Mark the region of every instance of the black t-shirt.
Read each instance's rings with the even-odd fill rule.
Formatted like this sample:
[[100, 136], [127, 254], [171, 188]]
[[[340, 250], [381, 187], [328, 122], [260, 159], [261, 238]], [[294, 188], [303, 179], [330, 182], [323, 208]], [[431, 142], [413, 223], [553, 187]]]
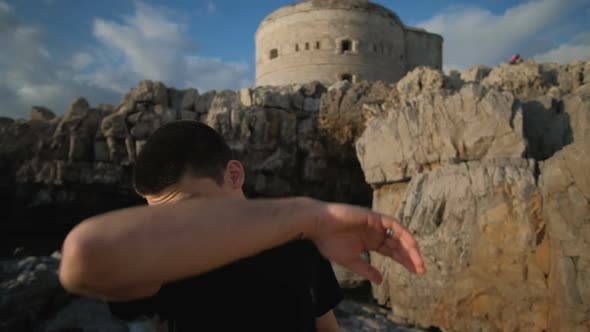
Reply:
[[213, 331], [315, 331], [315, 319], [333, 309], [341, 299], [341, 293], [330, 263], [321, 256], [314, 244], [308, 241], [294, 241], [287, 244], [239, 261], [202, 275], [164, 285], [156, 295], [147, 299], [123, 303], [110, 303], [111, 311], [120, 318], [131, 319], [140, 315], [158, 315], [173, 322], [174, 332]]

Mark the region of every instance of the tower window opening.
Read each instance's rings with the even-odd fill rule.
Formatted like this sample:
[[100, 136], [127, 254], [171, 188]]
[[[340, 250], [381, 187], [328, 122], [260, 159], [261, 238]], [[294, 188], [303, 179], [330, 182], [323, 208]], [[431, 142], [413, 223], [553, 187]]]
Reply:
[[343, 81], [347, 81], [352, 83], [353, 79], [353, 76], [351, 74], [345, 73], [347, 74], [342, 74], [341, 76], [341, 80]]
[[278, 49], [272, 49], [270, 52], [270, 58], [271, 60], [277, 58], [278, 56]]
[[352, 51], [352, 42], [349, 40], [343, 40], [341, 43], [341, 51], [342, 53], [350, 51]]
[[301, 51], [300, 50], [299, 44], [296, 44], [295, 47], [295, 51], [297, 52]]
[[310, 46], [308, 42], [306, 42], [305, 45], [305, 49], [308, 50], [310, 49]]
[[316, 49], [320, 49], [321, 48], [321, 44], [318, 40], [316, 43]]

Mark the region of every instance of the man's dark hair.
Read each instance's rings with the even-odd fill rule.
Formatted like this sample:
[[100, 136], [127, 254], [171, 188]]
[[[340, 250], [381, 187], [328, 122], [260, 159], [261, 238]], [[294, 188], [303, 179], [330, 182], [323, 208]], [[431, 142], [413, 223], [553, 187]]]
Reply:
[[199, 177], [206, 177], [214, 179], [217, 183], [221, 184], [223, 180], [223, 173], [227, 164], [233, 157], [232, 152], [222, 136], [209, 126], [192, 120], [182, 120], [169, 123], [157, 129], [149, 138], [137, 157], [133, 174], [133, 184], [137, 193], [143, 196], [157, 194], [166, 188], [180, 181], [183, 175], [187, 173]]

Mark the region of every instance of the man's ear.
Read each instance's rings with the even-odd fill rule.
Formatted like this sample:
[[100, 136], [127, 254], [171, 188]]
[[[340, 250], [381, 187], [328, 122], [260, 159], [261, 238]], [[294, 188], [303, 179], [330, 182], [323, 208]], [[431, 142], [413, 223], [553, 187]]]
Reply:
[[232, 160], [228, 162], [226, 169], [226, 180], [230, 186], [234, 189], [241, 189], [245, 181], [245, 172], [243, 166], [238, 160]]

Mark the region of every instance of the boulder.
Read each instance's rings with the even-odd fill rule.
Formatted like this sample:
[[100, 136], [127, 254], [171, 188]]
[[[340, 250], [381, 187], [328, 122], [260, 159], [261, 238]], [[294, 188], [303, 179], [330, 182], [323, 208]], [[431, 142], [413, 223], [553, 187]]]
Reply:
[[480, 82], [488, 76], [492, 69], [488, 67], [483, 65], [478, 65], [467, 69], [462, 72], [460, 76], [463, 81], [468, 82]]
[[199, 96], [197, 100], [195, 100], [195, 111], [199, 114], [204, 114], [208, 113], [209, 109], [211, 108], [211, 104], [217, 93], [216, 91], [209, 91]]
[[550, 303], [547, 280], [549, 262], [545, 223], [541, 213], [542, 199], [535, 182], [534, 164], [522, 159], [498, 159], [447, 166], [428, 173], [416, 175], [410, 183], [399, 209], [401, 222], [414, 234], [420, 244], [428, 272], [425, 276], [415, 277], [398, 264], [390, 264], [387, 269], [387, 283], [394, 321], [427, 327], [434, 326], [453, 331], [540, 331], [546, 328]]
[[40, 258], [29, 257], [19, 260], [0, 261], [0, 331], [33, 331], [40, 319], [49, 312], [68, 302], [67, 296], [60, 285], [58, 280], [57, 271], [59, 260], [51, 257]]
[[249, 88], [244, 88], [240, 90], [240, 100], [241, 104], [245, 107], [249, 107], [253, 106], [253, 103], [251, 91]]
[[189, 89], [184, 91], [183, 97], [180, 110], [184, 110], [193, 111], [195, 110], [195, 106], [197, 102], [199, 97], [199, 93], [197, 89]]
[[26, 160], [29, 160], [42, 153], [46, 153], [53, 157], [53, 153], [48, 152], [56, 126], [52, 123], [44, 121], [34, 120], [27, 121], [19, 120], [18, 121], [6, 122], [5, 126], [0, 125], [0, 159], [9, 160], [17, 164]]
[[548, 78], [543, 72], [540, 65], [532, 61], [526, 61], [519, 64], [512, 65], [507, 63], [503, 63], [493, 68], [488, 75], [481, 83], [485, 86], [494, 86], [513, 93], [519, 99], [526, 100], [541, 96], [548, 92], [552, 84]]
[[397, 84], [397, 88], [400, 93], [408, 97], [413, 97], [425, 92], [438, 91], [444, 87], [445, 79], [444, 73], [442, 71], [433, 69], [428, 67], [417, 67], [401, 79]]
[[589, 61], [576, 61], [566, 65], [552, 64], [539, 64], [530, 60], [514, 65], [504, 63], [494, 67], [481, 83], [486, 86], [494, 86], [513, 93], [519, 99], [525, 101], [549, 94], [553, 97], [559, 98], [576, 90], [577, 88], [586, 83], [586, 75]]
[[132, 111], [139, 104], [147, 104], [168, 106], [168, 91], [165, 85], [161, 82], [157, 82], [146, 80], [140, 82], [139, 87], [131, 90], [125, 97], [122, 105], [126, 105], [126, 111]]
[[[373, 201], [372, 209], [385, 215], [396, 218], [399, 216], [399, 210], [408, 187], [408, 183], [399, 183], [389, 184], [376, 187], [373, 192]], [[394, 263], [391, 259], [385, 257], [375, 252], [370, 252], [370, 262], [376, 269], [382, 273], [384, 280], [388, 280], [389, 276], [389, 271]], [[386, 281], [378, 285], [372, 283], [372, 294], [377, 303], [384, 306], [391, 306], [390, 301], [390, 296], [389, 283]]]
[[283, 86], [279, 87], [257, 87], [251, 90], [252, 100], [253, 105], [268, 108], [273, 108], [285, 110], [299, 110], [303, 108], [303, 97], [301, 94], [294, 90], [293, 86]]
[[546, 95], [531, 100], [522, 102], [521, 105], [523, 117], [523, 134], [527, 141], [527, 150], [526, 157], [544, 161], [573, 141], [572, 131], [570, 123], [570, 117], [568, 113], [563, 111], [563, 103], [559, 100]]
[[573, 140], [574, 142], [584, 140], [590, 136], [590, 84], [586, 84], [581, 86], [571, 93], [563, 97], [560, 111], [566, 114], [571, 125], [571, 131], [569, 139]]
[[109, 115], [104, 118], [101, 123], [101, 134], [105, 137], [109, 137], [123, 139], [129, 135], [128, 131], [128, 126], [126, 122], [126, 114], [123, 112], [118, 111], [118, 112]]
[[522, 132], [522, 110], [516, 105], [512, 94], [492, 89], [487, 89], [475, 84], [468, 84], [456, 93], [450, 93], [444, 90], [437, 90], [423, 93], [417, 97], [402, 96], [403, 101], [401, 108], [388, 110], [385, 117], [379, 117], [369, 120], [365, 131], [356, 143], [357, 155], [365, 174], [366, 182], [375, 185], [408, 180], [415, 174], [435, 168], [443, 164], [459, 161], [472, 161], [486, 158], [509, 157], [522, 157], [525, 151], [526, 145]]
[[384, 103], [388, 100], [394, 89], [382, 82], [378, 82], [372, 83], [364, 81], [357, 84], [351, 85], [347, 83], [330, 87], [329, 92], [323, 95], [321, 99], [318, 120], [319, 134], [325, 136], [328, 140], [332, 141], [336, 148], [354, 148], [354, 143], [361, 135], [365, 129], [366, 115], [364, 112], [364, 105], [369, 104], [375, 104], [380, 105]]
[[33, 106], [31, 110], [30, 120], [46, 121], [48, 122], [55, 118], [55, 114], [50, 110], [44, 107], [40, 106]]
[[0, 127], [3, 127], [14, 123], [15, 121], [14, 119], [6, 117], [0, 116]]
[[381, 307], [348, 299], [344, 299], [334, 310], [334, 312], [339, 324], [340, 331], [345, 332], [359, 332], [363, 331], [380, 332], [425, 332], [422, 330], [400, 326], [394, 323], [389, 319], [387, 310]]
[[590, 179], [588, 171], [590, 167], [590, 137], [586, 137], [566, 147], [544, 163], [541, 168], [540, 187], [544, 200], [543, 215], [547, 223], [547, 235], [550, 241], [548, 284], [549, 289], [550, 305], [548, 331], [590, 331]]
[[116, 318], [112, 315], [107, 304], [103, 301], [83, 298], [79, 298], [72, 301], [56, 313], [55, 316], [41, 324], [36, 331], [43, 332], [77, 331], [86, 332], [100, 331], [103, 332], [129, 332], [127, 323]]
[[546, 63], [540, 64], [540, 68], [546, 79], [551, 85], [557, 89], [557, 93], [561, 96], [572, 92], [582, 85], [584, 80], [584, 68], [585, 62], [578, 60], [568, 64]]
[[54, 133], [51, 147], [55, 152], [55, 158], [62, 160], [66, 160], [70, 162], [77, 161], [92, 161], [94, 156], [93, 150], [95, 138], [104, 114], [102, 110], [90, 108], [88, 102], [83, 98], [77, 98], [71, 104], [69, 108], [60, 120]]

